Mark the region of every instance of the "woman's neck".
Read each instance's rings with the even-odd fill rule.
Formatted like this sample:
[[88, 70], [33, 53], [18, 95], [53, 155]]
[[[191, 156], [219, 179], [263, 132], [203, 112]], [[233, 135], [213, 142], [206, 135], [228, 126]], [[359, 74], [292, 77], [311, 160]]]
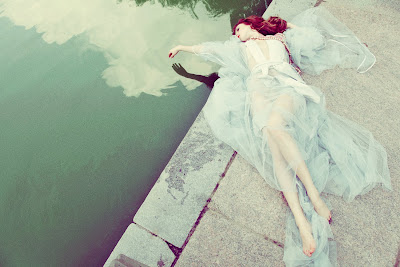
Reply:
[[250, 38], [256, 38], [254, 39], [258, 38], [262, 38], [265, 37], [265, 36], [257, 31], [255, 31], [251, 34]]

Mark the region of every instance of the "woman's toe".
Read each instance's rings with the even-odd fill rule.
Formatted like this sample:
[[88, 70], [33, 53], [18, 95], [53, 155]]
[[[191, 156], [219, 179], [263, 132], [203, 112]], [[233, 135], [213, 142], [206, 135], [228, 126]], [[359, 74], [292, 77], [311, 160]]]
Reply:
[[310, 251], [306, 250], [303, 250], [303, 252], [306, 256], [310, 257], [311, 255]]

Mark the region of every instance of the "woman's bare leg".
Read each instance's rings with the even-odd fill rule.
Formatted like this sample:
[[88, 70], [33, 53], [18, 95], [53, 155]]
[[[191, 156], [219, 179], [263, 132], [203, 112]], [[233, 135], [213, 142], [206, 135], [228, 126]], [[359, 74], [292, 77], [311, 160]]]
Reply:
[[303, 253], [310, 257], [315, 251], [316, 247], [316, 243], [313, 237], [312, 232], [312, 228], [310, 224], [306, 218], [302, 209], [300, 205], [298, 196], [297, 192], [283, 192], [285, 197], [294, 216], [296, 224], [299, 230], [302, 241], [303, 247]]
[[291, 164], [296, 163], [296, 173], [299, 178], [305, 187], [308, 195], [317, 213], [321, 216], [330, 221], [331, 217], [331, 213], [330, 211], [324, 202], [320, 197], [320, 195], [313, 182], [311, 176], [295, 141], [291, 135], [283, 129], [287, 124], [281, 113], [278, 111], [293, 113], [293, 109], [292, 98], [288, 95], [281, 95], [274, 103], [274, 107], [278, 110], [271, 112], [268, 123], [268, 127], [263, 128], [263, 133], [269, 135], [269, 139], [274, 140], [286, 161]]
[[303, 249], [304, 254], [310, 257], [316, 248], [316, 243], [312, 235], [312, 231], [310, 223], [307, 220], [302, 209], [300, 204], [299, 199], [297, 192], [288, 190], [295, 190], [294, 180], [294, 172], [288, 168], [287, 162], [281, 153], [277, 144], [266, 131], [268, 140], [269, 147], [273, 160], [275, 174], [283, 190], [283, 193], [294, 216], [296, 224], [299, 230], [302, 239]]

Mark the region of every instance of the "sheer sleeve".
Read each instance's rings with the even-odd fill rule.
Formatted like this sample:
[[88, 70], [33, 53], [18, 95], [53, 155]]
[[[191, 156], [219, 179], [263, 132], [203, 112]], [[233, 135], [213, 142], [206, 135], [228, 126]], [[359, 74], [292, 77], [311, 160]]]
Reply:
[[355, 35], [352, 31], [334, 17], [329, 11], [322, 7], [308, 9], [293, 18], [292, 23], [298, 27], [285, 31], [285, 34], [292, 58], [296, 65], [305, 73], [316, 75], [327, 69], [331, 69], [337, 66], [344, 68], [355, 68], [358, 72], [363, 73], [369, 70], [374, 64], [376, 60], [374, 55], [368, 49]]
[[249, 76], [249, 71], [247, 65], [246, 59], [243, 53], [240, 40], [236, 36], [232, 36], [230, 39], [224, 42], [205, 42], [200, 44], [198, 49], [194, 49], [193, 52], [205, 60], [210, 61], [216, 63], [221, 66], [218, 74], [222, 77], [228, 75], [234, 75]]
[[238, 140], [246, 140], [246, 132], [240, 121], [246, 116], [246, 111], [244, 107], [247, 97], [246, 80], [250, 73], [247, 64], [247, 60], [244, 56], [243, 44], [236, 36], [232, 36], [230, 39], [224, 42], [206, 42], [201, 44], [192, 51], [203, 59], [209, 61], [219, 64], [221, 67], [218, 72], [219, 78], [215, 83], [215, 85], [203, 109], [203, 113], [215, 136], [233, 147]]

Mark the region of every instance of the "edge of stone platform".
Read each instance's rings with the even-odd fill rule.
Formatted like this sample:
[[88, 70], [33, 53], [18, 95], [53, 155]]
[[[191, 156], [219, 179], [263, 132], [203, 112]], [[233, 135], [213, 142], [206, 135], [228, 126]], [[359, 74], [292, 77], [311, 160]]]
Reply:
[[128, 227], [103, 266], [170, 266], [175, 264], [207, 209], [207, 206], [236, 155], [235, 151], [215, 138], [207, 124], [201, 111], [184, 138], [134, 217], [133, 222]]

